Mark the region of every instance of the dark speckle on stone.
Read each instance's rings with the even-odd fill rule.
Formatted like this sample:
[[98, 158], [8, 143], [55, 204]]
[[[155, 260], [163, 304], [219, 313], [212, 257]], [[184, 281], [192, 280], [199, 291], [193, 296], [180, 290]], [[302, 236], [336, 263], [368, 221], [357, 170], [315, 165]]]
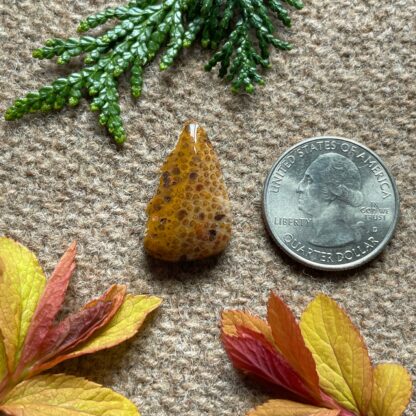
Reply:
[[212, 229], [210, 229], [209, 232], [209, 240], [211, 241], [215, 240], [217, 234], [216, 230]]
[[186, 217], [187, 213], [187, 211], [183, 209], [182, 209], [178, 211], [177, 213], [177, 217], [180, 221], [181, 220]]
[[170, 181], [169, 174], [168, 172], [163, 172], [162, 176], [163, 186], [168, 187], [170, 185]]

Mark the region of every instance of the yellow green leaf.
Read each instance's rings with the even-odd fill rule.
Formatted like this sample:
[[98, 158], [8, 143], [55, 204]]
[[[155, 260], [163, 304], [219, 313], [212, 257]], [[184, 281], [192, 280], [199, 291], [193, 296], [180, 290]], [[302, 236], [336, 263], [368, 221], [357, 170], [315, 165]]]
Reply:
[[326, 393], [332, 397], [344, 408], [358, 414], [366, 414], [371, 396], [372, 382], [373, 378], [371, 364], [366, 346], [360, 334], [344, 311], [331, 299], [324, 295], [319, 295], [310, 303], [302, 315], [300, 323], [301, 331], [307, 346], [312, 353], [316, 363], [321, 387]]
[[374, 377], [373, 388], [369, 416], [400, 416], [406, 408], [410, 400], [412, 392], [412, 384], [410, 376], [406, 369], [399, 365], [395, 364], [379, 364], [374, 369]]
[[267, 322], [249, 313], [243, 311], [235, 310], [226, 310], [222, 314], [221, 324], [223, 333], [227, 335], [237, 336], [238, 332], [237, 327], [244, 327], [256, 332], [263, 334], [270, 343], [275, 346], [275, 343], [272, 334], [271, 329]]
[[9, 238], [3, 237], [0, 240], [0, 327], [3, 338], [6, 355], [10, 372], [14, 370], [19, 360], [23, 344], [33, 315], [45, 285], [46, 279], [40, 266], [34, 254], [23, 246]]
[[15, 387], [6, 397], [0, 406], [0, 410], [9, 415], [20, 416], [141, 416], [134, 404], [121, 395], [88, 380], [63, 374], [38, 376], [24, 381]]
[[307, 405], [285, 400], [270, 400], [264, 404], [257, 407], [248, 412], [247, 416], [337, 416], [341, 410], [328, 409]]
[[68, 358], [73, 358], [85, 354], [112, 347], [130, 338], [135, 335], [143, 323], [148, 314], [157, 308], [161, 303], [161, 299], [155, 296], [139, 295], [134, 295], [128, 294], [125, 298], [124, 302], [109, 323], [92, 336], [87, 342], [82, 344], [75, 350], [68, 354]]

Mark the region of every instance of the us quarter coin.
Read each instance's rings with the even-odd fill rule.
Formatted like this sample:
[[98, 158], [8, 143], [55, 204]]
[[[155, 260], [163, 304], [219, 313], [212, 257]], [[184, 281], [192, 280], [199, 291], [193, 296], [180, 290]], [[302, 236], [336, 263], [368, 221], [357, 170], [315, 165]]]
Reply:
[[399, 217], [399, 198], [394, 179], [381, 159], [370, 149], [352, 140], [335, 137], [317, 137], [305, 140], [287, 150], [274, 164], [265, 181], [263, 196], [263, 214], [266, 225], [275, 242], [291, 257], [310, 267], [323, 270], [343, 270], [360, 266], [374, 258], [384, 249], [394, 232]]

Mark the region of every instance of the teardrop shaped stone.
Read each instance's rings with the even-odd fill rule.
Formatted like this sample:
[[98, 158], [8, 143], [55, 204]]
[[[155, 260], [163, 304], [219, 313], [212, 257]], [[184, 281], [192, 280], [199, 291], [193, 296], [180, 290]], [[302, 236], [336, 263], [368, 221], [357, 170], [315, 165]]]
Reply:
[[218, 158], [204, 129], [194, 121], [189, 121], [185, 124], [175, 148], [167, 158], [162, 167], [159, 186], [155, 195], [148, 204], [147, 209], [148, 218], [144, 243], [146, 251], [151, 255], [160, 259], [173, 262], [177, 261], [201, 259], [217, 254], [225, 249], [229, 242], [231, 234], [231, 214], [230, 203], [226, 187], [223, 179]]

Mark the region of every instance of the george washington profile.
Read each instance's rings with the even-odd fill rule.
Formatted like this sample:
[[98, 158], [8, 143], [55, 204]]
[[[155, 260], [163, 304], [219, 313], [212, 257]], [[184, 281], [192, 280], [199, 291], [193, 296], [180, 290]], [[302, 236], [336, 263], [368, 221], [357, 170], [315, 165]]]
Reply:
[[361, 240], [364, 222], [356, 222], [353, 208], [358, 207], [363, 201], [361, 178], [358, 168], [351, 160], [344, 156], [336, 153], [327, 153], [320, 156], [313, 161], [307, 169], [297, 188], [298, 198], [298, 206], [301, 211], [311, 216], [313, 229], [309, 242], [315, 245], [325, 247], [337, 247]]

